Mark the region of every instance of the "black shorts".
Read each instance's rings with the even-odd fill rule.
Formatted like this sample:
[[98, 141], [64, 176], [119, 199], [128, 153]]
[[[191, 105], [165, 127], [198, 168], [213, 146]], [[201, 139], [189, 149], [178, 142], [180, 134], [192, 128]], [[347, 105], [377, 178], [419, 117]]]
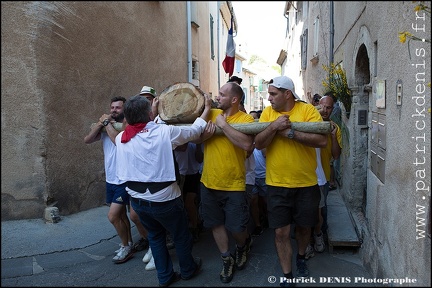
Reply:
[[234, 233], [239, 233], [245, 231], [249, 222], [250, 212], [246, 192], [244, 191], [224, 191], [209, 189], [203, 184], [201, 182], [201, 199], [200, 214], [203, 220], [204, 227], [208, 228], [212, 228], [223, 224], [227, 230]]
[[283, 227], [294, 223], [299, 226], [304, 227], [314, 227], [318, 221], [318, 209], [321, 196], [319, 186], [317, 185], [308, 187], [296, 188], [288, 188], [267, 185], [268, 199], [267, 204], [269, 227], [274, 229]]

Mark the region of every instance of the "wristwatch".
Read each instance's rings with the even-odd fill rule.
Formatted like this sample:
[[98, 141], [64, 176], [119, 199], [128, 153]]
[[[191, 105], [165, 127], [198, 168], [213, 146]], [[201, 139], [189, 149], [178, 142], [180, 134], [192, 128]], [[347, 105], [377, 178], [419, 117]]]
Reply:
[[110, 122], [110, 120], [109, 119], [105, 119], [102, 123], [104, 127], [108, 125]]
[[289, 139], [293, 139], [294, 137], [294, 132], [295, 130], [291, 128], [287, 135], [287, 136]]

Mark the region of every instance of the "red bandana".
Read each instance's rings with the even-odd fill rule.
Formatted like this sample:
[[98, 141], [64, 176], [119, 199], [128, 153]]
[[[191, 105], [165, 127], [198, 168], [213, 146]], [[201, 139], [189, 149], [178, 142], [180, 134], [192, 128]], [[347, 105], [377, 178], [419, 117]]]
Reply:
[[122, 135], [121, 142], [121, 143], [125, 143], [129, 141], [138, 133], [144, 129], [147, 123], [136, 123], [138, 124], [131, 125], [127, 125]]

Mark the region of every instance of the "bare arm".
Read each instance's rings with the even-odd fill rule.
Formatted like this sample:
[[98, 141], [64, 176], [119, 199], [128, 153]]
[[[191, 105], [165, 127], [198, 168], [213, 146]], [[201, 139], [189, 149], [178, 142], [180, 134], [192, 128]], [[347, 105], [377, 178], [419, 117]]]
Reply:
[[253, 149], [254, 136], [252, 135], [245, 134], [235, 129], [230, 125], [226, 122], [226, 116], [221, 114], [216, 117], [216, 124], [223, 132], [228, 139], [236, 146], [246, 151], [252, 151]]
[[[294, 134], [294, 138], [291, 139], [295, 141], [296, 141], [306, 146], [317, 148], [324, 148], [327, 144], [327, 136], [324, 134], [309, 133], [307, 132], [295, 131]], [[290, 129], [286, 129], [279, 132], [278, 134], [286, 138]]]
[[198, 144], [202, 143], [211, 137], [212, 137], [216, 130], [216, 126], [212, 121], [208, 121], [206, 126], [204, 130], [201, 134], [199, 138], [196, 140], [192, 142]]
[[332, 120], [331, 122], [333, 128], [334, 126], [334, 129], [332, 129], [331, 134], [332, 145], [331, 150], [333, 159], [336, 160], [340, 157], [341, 152], [341, 148], [339, 145], [337, 138], [337, 132], [339, 128], [337, 125], [336, 126]]
[[[115, 144], [115, 139], [116, 137], [119, 133], [120, 132], [116, 130], [112, 124], [115, 121], [111, 121], [105, 128], [108, 135], [112, 142]], [[123, 125], [123, 128], [125, 128], [125, 125]], [[122, 123], [125, 124], [125, 121]]]
[[[84, 143], [89, 144], [93, 143], [101, 139], [101, 129], [104, 127], [102, 123], [105, 119], [110, 119], [110, 115], [106, 114], [103, 114], [100, 118], [98, 122], [93, 126], [92, 127], [89, 133], [89, 134], [84, 137]], [[108, 125], [111, 126], [113, 125]]]
[[264, 149], [265, 148], [269, 146], [272, 141], [274, 137], [278, 131], [283, 130], [290, 128], [290, 124], [289, 117], [285, 115], [282, 115], [268, 125], [265, 129], [255, 136], [255, 147], [260, 150]]
[[208, 121], [207, 120], [209, 116], [210, 111], [212, 107], [212, 100], [208, 95], [204, 95], [205, 99], [205, 107], [203, 112], [200, 117], [207, 121], [208, 122], [206, 126], [204, 130], [198, 139], [192, 142], [198, 145], [198, 144], [202, 143], [211, 137], [212, 137], [216, 129], [216, 128], [215, 124], [211, 121], [210, 120]]
[[159, 100], [158, 98], [154, 98], [152, 101], [150, 118], [152, 121], [155, 119], [158, 114], [158, 106]]

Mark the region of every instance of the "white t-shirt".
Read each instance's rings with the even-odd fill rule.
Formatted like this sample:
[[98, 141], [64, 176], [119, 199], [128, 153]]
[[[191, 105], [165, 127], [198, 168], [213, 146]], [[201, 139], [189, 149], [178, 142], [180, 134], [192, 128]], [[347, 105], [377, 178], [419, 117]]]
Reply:
[[[176, 147], [193, 140], [197, 139], [204, 130], [207, 122], [201, 118], [199, 116], [191, 126], [160, 125], [152, 121], [147, 123], [146, 127], [129, 141], [125, 143], [121, 143], [122, 131], [116, 136], [117, 157], [117, 176], [123, 181], [150, 182], [164, 182], [176, 180], [173, 151]], [[152, 195], [148, 189], [144, 194], [127, 188], [128, 193], [133, 197], [158, 202], [168, 201], [178, 197], [182, 194], [179, 187], [175, 181], [173, 184], [153, 194]]]
[[317, 165], [316, 172], [318, 180], [318, 185], [321, 186], [325, 185], [327, 182], [323, 168], [321, 163], [320, 148], [315, 148], [316, 152], [317, 161]]
[[106, 182], [112, 184], [118, 185], [123, 183], [126, 181], [120, 181], [116, 174], [116, 147], [106, 132], [102, 132], [104, 133], [101, 133], [101, 139], [103, 147], [104, 157], [104, 163], [106, 178]]

